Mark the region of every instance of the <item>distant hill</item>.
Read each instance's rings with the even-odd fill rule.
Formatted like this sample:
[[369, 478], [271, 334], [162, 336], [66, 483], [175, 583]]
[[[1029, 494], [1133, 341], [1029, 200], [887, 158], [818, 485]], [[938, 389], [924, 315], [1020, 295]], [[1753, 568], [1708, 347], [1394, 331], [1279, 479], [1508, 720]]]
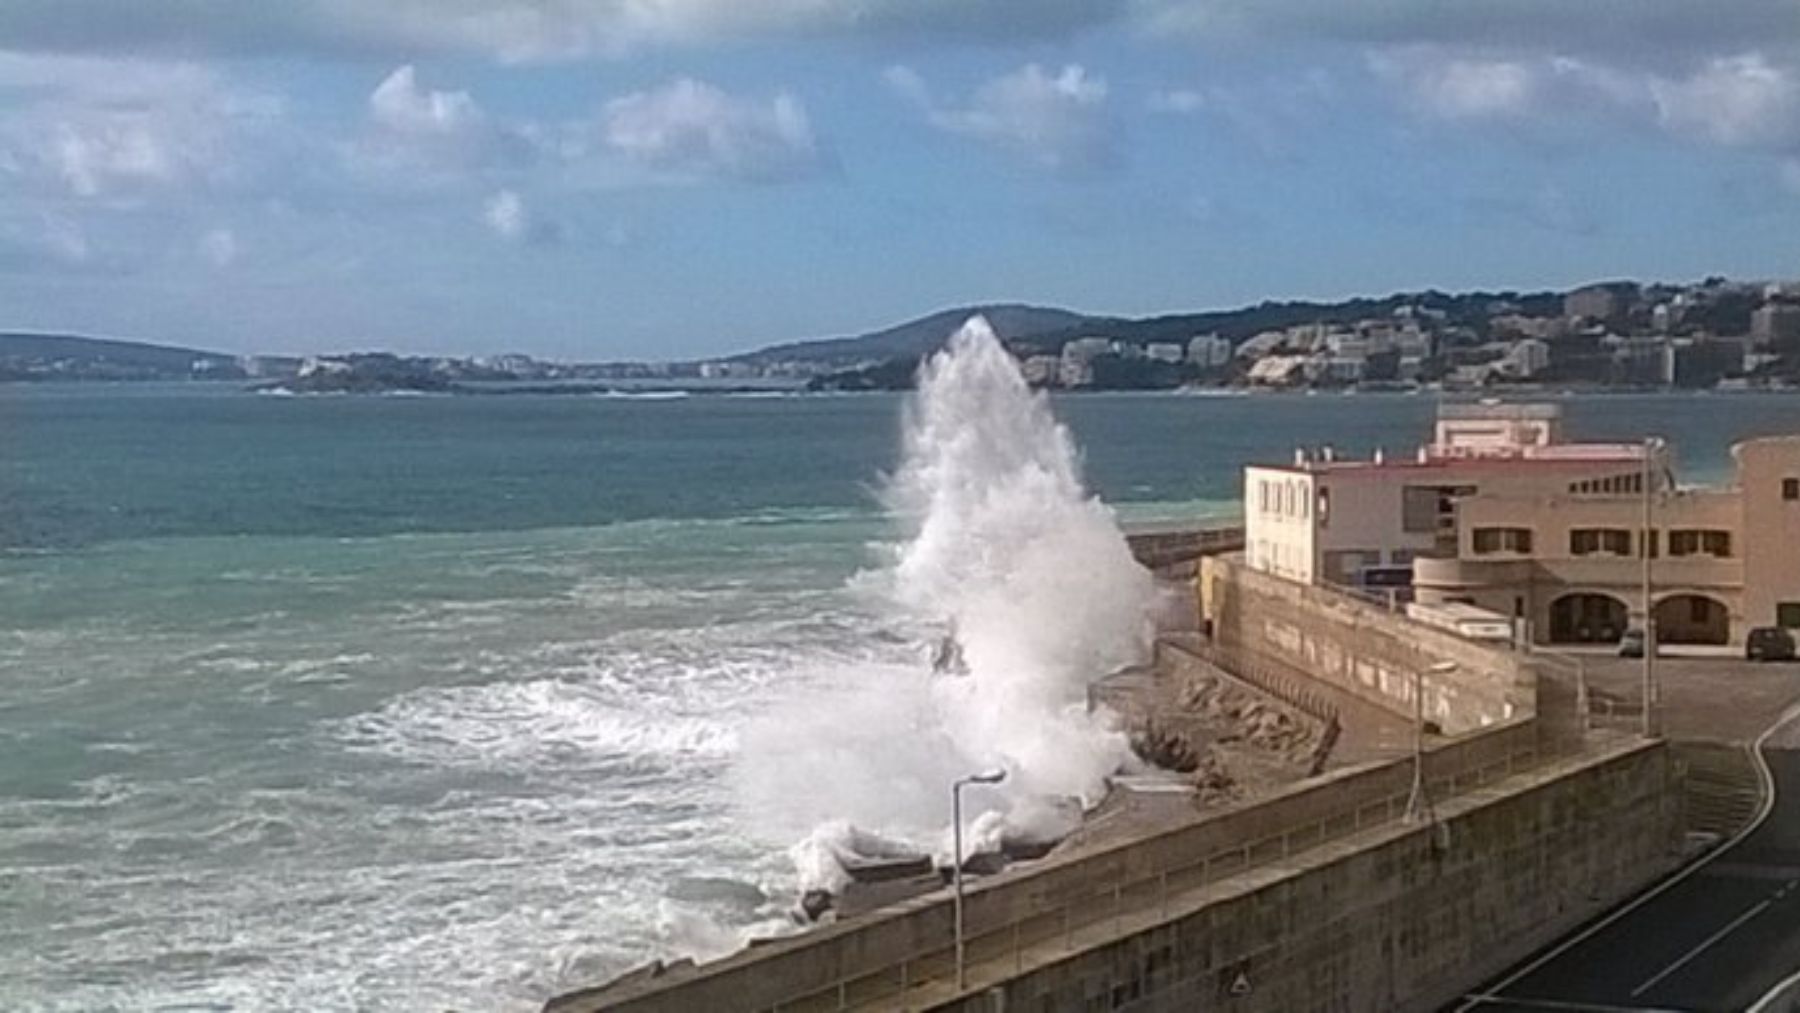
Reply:
[[1388, 316], [1404, 305], [1444, 313], [1446, 322], [1485, 330], [1492, 305], [1505, 302], [1527, 316], [1553, 316], [1560, 312], [1562, 294], [1553, 292], [1474, 292], [1451, 294], [1435, 291], [1392, 294], [1381, 298], [1360, 297], [1329, 303], [1305, 301], [1269, 302], [1228, 310], [1163, 315], [1136, 319], [1085, 318], [1077, 326], [1029, 334], [1030, 344], [1052, 353], [1068, 341], [1087, 336], [1104, 337], [1140, 345], [1155, 342], [1183, 342], [1199, 334], [1215, 333], [1237, 344], [1260, 332], [1311, 323], [1343, 323]]
[[814, 362], [823, 365], [847, 365], [877, 360], [918, 358], [938, 349], [949, 335], [973, 315], [983, 314], [1002, 340], [1014, 340], [1057, 331], [1078, 330], [1092, 318], [1066, 310], [1018, 304], [1001, 304], [947, 309], [879, 331], [860, 335], [800, 341], [770, 346], [734, 357], [731, 361], [755, 364], [780, 360]]
[[0, 379], [185, 379], [200, 376], [242, 376], [237, 356], [182, 347], [60, 334], [0, 332]]

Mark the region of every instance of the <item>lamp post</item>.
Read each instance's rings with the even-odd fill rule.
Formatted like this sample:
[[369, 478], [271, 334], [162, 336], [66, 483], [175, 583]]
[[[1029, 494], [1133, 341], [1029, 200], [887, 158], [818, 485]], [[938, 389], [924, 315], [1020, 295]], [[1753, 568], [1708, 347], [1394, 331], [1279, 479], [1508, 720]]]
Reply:
[[1652, 549], [1656, 535], [1653, 526], [1653, 455], [1662, 442], [1654, 437], [1647, 437], [1644, 442], [1642, 456], [1642, 524], [1640, 542], [1643, 652], [1642, 659], [1642, 699], [1641, 732], [1646, 738], [1656, 734], [1655, 707], [1655, 659], [1657, 652], [1657, 635], [1652, 594]]
[[1004, 781], [1007, 775], [1003, 768], [967, 776], [956, 780], [952, 785], [953, 825], [954, 943], [957, 987], [960, 992], [966, 986], [965, 947], [963, 928], [963, 905], [964, 901], [962, 867], [963, 859], [960, 795], [962, 787], [970, 784], [993, 785]]
[[[1430, 807], [1426, 792], [1426, 781], [1424, 767], [1424, 697], [1425, 671], [1414, 669], [1413, 782], [1406, 809], [1406, 820], [1416, 822], [1429, 819]], [[1429, 666], [1432, 674], [1442, 676], [1447, 675], [1459, 668], [1455, 661], [1441, 661]]]

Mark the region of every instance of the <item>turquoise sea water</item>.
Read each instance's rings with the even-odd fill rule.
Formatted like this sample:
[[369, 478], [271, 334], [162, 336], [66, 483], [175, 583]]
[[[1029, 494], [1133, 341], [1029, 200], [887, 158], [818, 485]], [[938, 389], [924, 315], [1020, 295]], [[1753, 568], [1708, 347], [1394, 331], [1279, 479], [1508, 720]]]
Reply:
[[[791, 876], [782, 840], [736, 804], [741, 728], [772, 701], [861, 668], [917, 658], [916, 636], [859, 594], [854, 574], [879, 563], [892, 530], [879, 505], [880, 475], [898, 460], [901, 401], [896, 397], [494, 398], [279, 398], [194, 386], [0, 388], [0, 1009], [522, 1009], [670, 950], [727, 946], [734, 928], [780, 917]], [[1083, 446], [1089, 483], [1127, 518], [1213, 517], [1234, 512], [1241, 463], [1289, 458], [1296, 443], [1405, 452], [1426, 434], [1436, 405], [1429, 397], [1206, 397], [1121, 395], [1063, 398], [1055, 406]], [[1676, 439], [1686, 478], [1722, 477], [1731, 438], [1800, 429], [1800, 398], [1745, 396], [1602, 397], [1568, 404], [1570, 428], [1582, 438], [1635, 438], [1650, 430]]]

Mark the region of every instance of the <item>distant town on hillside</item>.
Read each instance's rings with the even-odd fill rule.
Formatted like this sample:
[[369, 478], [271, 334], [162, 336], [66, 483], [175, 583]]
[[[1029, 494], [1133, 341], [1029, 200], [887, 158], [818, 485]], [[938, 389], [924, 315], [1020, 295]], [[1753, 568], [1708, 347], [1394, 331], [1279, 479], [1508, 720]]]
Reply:
[[184, 348], [60, 335], [0, 333], [0, 381], [231, 380], [294, 393], [573, 391], [683, 385], [703, 389], [778, 387], [841, 391], [905, 389], [912, 386], [918, 365], [970, 314], [985, 314], [1035, 387], [1064, 390], [1212, 388], [1336, 389], [1649, 388], [1784, 388], [1800, 384], [1800, 282], [1738, 282], [1714, 276], [1693, 284], [1606, 282], [1563, 292], [1420, 292], [1333, 302], [1270, 302], [1233, 310], [1131, 318], [1096, 317], [1059, 309], [1019, 305], [961, 306], [868, 334], [782, 344], [719, 359], [675, 362], [556, 363], [516, 354], [474, 358], [400, 356], [379, 352], [307, 356], [233, 356]]

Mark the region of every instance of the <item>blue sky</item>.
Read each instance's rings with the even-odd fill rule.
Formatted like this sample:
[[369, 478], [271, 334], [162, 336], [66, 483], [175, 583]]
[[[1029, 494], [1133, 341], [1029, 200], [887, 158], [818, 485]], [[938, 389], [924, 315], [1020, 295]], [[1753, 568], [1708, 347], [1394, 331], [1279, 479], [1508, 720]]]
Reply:
[[291, 352], [379, 347], [418, 353], [524, 352], [560, 359], [693, 358], [784, 340], [866, 330], [952, 304], [1011, 299], [1132, 315], [1427, 287], [1560, 287], [1602, 277], [1800, 276], [1800, 0], [1741, 0], [1727, 5], [1669, 0], [1380, 0], [482, 0], [289, 0], [0, 0], [0, 325], [161, 339], [233, 351]]

